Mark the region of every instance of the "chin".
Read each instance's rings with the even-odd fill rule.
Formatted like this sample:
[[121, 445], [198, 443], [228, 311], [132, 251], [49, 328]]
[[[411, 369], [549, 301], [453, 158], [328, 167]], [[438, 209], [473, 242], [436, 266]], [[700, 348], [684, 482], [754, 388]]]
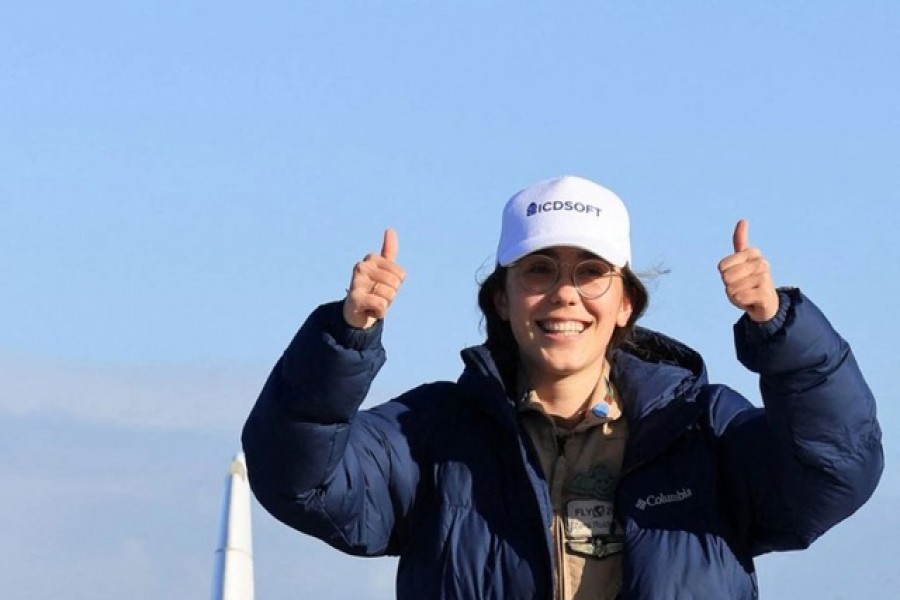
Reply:
[[544, 373], [560, 377], [568, 376], [579, 373], [591, 368], [591, 364], [579, 362], [575, 363], [568, 361], [544, 361], [536, 366]]

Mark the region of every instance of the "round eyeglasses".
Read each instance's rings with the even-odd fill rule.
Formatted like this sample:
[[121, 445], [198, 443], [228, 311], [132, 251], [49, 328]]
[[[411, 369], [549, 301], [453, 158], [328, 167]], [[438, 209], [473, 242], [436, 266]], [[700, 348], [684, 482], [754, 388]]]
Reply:
[[[527, 291], [534, 294], [543, 294], [549, 292], [557, 286], [561, 276], [563, 263], [558, 262], [549, 256], [538, 254], [531, 254], [517, 261], [510, 266], [519, 284]], [[623, 276], [606, 262], [598, 259], [588, 259], [575, 264], [571, 272], [571, 281], [578, 292], [583, 298], [591, 300], [601, 297], [610, 289], [613, 276]]]

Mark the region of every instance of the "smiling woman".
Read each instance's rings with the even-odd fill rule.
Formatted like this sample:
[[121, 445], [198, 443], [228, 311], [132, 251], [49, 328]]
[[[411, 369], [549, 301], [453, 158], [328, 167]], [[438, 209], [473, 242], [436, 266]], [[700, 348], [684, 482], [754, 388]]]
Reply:
[[753, 557], [769, 551], [803, 548], [862, 505], [874, 491], [884, 463], [873, 397], [846, 344], [812, 302], [796, 289], [776, 289], [763, 253], [749, 245], [747, 223], [740, 220], [733, 234], [734, 252], [718, 264], [728, 300], [745, 313], [734, 327], [738, 359], [760, 376], [765, 408], [757, 408], [729, 387], [709, 383], [701, 356], [675, 340], [634, 325], [647, 306], [647, 292], [631, 269], [630, 220], [624, 204], [612, 191], [580, 177], [564, 177], [537, 183], [513, 196], [504, 209], [495, 271], [482, 283], [478, 298], [487, 326], [486, 343], [463, 351], [464, 370], [458, 381], [426, 384], [371, 410], [358, 411], [385, 357], [381, 336], [384, 320], [407, 274], [398, 264], [397, 232], [386, 230], [382, 249], [356, 264], [345, 300], [322, 305], [308, 318], [275, 367], [246, 423], [243, 438], [252, 489], [264, 507], [283, 522], [352, 555], [398, 555], [397, 595], [401, 598], [755, 598], [758, 594]]

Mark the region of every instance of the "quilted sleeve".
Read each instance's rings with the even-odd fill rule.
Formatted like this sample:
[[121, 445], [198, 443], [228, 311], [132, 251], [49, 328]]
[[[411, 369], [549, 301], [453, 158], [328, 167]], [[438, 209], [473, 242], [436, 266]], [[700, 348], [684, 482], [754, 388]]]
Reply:
[[382, 323], [367, 331], [349, 327], [343, 320], [339, 303], [323, 305], [310, 315], [272, 371], [244, 426], [242, 439], [251, 487], [262, 506], [279, 520], [296, 529], [315, 536], [345, 552], [358, 555], [393, 554], [392, 546], [398, 543], [399, 524], [412, 503], [418, 475], [406, 437], [400, 433], [398, 420], [407, 407], [401, 402], [388, 403], [375, 411], [357, 412], [386, 356], [380, 341]]
[[749, 369], [759, 374], [764, 409], [753, 408], [734, 391], [724, 387], [718, 400], [719, 423], [728, 421], [721, 432], [723, 469], [730, 505], [741, 536], [755, 555], [774, 550], [805, 548], [830, 528], [856, 511], [873, 493], [883, 469], [881, 432], [876, 416], [875, 401], [849, 347], [814, 304], [796, 289], [781, 290], [781, 310], [772, 322], [759, 325], [744, 317], [735, 325], [735, 340], [738, 359]]

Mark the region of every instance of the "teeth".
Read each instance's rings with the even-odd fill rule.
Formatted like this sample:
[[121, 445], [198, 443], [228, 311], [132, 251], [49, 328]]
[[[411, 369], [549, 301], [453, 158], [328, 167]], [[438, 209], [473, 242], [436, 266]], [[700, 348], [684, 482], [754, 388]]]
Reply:
[[562, 322], [555, 321], [553, 322], [545, 321], [540, 323], [541, 328], [546, 332], [563, 333], [581, 333], [584, 329], [584, 323], [568, 321]]

